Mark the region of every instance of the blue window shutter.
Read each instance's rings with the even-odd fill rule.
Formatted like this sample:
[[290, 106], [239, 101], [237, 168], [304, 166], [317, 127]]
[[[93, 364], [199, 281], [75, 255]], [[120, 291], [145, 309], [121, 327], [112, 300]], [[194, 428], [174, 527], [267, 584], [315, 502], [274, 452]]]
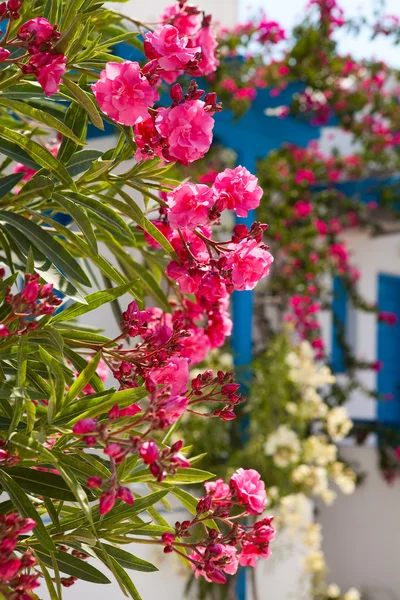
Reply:
[[392, 312], [397, 315], [398, 321], [394, 326], [390, 326], [385, 323], [378, 323], [377, 328], [377, 356], [379, 360], [383, 362], [383, 369], [378, 373], [377, 380], [377, 386], [379, 394], [393, 394], [393, 400], [383, 400], [378, 402], [378, 421], [388, 424], [400, 425], [400, 277], [380, 274], [378, 278], [378, 307], [380, 311], [387, 312]]
[[343, 373], [345, 370], [344, 355], [343, 350], [339, 342], [340, 331], [343, 330], [345, 334], [348, 318], [348, 299], [346, 290], [343, 282], [340, 277], [334, 277], [333, 282], [332, 319], [331, 340], [331, 360], [333, 373]]

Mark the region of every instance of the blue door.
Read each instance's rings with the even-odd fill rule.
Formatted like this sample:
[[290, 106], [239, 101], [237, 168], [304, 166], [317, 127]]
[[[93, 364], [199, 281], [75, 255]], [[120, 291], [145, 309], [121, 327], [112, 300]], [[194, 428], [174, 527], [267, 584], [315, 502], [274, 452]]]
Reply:
[[378, 359], [383, 362], [383, 368], [378, 374], [377, 380], [378, 388], [378, 392], [382, 394], [393, 394], [392, 400], [378, 402], [378, 421], [388, 424], [395, 424], [400, 425], [400, 277], [382, 274], [378, 276], [378, 305], [379, 311], [396, 313], [398, 320], [396, 325], [390, 326], [384, 323], [378, 323], [378, 332], [377, 349]]

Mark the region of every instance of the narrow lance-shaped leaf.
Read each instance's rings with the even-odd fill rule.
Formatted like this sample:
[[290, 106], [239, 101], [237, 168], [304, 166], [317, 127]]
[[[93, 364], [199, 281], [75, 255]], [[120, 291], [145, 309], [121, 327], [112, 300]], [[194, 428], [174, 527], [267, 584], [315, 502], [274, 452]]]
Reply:
[[134, 282], [128, 282], [115, 288], [94, 293], [85, 297], [86, 304], [75, 303], [57, 315], [52, 319], [52, 323], [63, 322], [75, 319], [80, 316], [114, 300], [119, 297], [128, 292], [134, 284]]
[[32, 221], [20, 215], [5, 211], [0, 211], [0, 220], [12, 225], [29, 239], [66, 277], [70, 277], [77, 282], [90, 287], [90, 282], [86, 275], [80, 266], [70, 253], [47, 232]]
[[94, 126], [101, 130], [104, 130], [104, 125], [102, 119], [98, 110], [95, 103], [89, 94], [84, 91], [80, 86], [76, 84], [71, 80], [66, 77], [62, 80], [65, 86], [69, 91], [75, 99], [85, 110], [88, 114]]
[[[56, 550], [53, 554], [54, 554], [58, 567], [61, 572], [76, 578], [93, 583], [100, 584], [107, 584], [112, 582], [100, 571], [88, 563], [66, 552]], [[51, 557], [51, 554], [42, 549], [35, 549], [39, 557], [48, 567], [53, 568]]]
[[0, 106], [4, 106], [17, 113], [19, 113], [46, 125], [51, 128], [54, 129], [63, 135], [73, 140], [77, 145], [83, 145], [83, 142], [76, 136], [72, 130], [67, 127], [64, 123], [47, 112], [33, 107], [26, 103], [2, 97], [0, 97]]
[[24, 135], [6, 127], [0, 126], [0, 136], [5, 139], [16, 144], [21, 148], [38, 164], [46, 169], [50, 170], [57, 178], [69, 188], [75, 189], [75, 184], [65, 168], [48, 150], [36, 142], [35, 142]]
[[42, 521], [40, 516], [26, 494], [13, 479], [11, 475], [0, 469], [0, 482], [5, 491], [6, 491], [17, 510], [26, 518], [31, 518], [36, 522], [36, 526], [34, 532], [41, 544], [46, 548], [52, 551], [55, 550], [55, 545]]
[[82, 208], [72, 201], [58, 193], [54, 193], [53, 198], [60, 206], [66, 210], [69, 215], [73, 218], [76, 224], [82, 232], [86, 240], [92, 251], [96, 254], [98, 254], [97, 241], [90, 221], [86, 213]]
[[68, 406], [80, 393], [86, 385], [90, 383], [92, 377], [95, 373], [101, 357], [101, 353], [97, 353], [92, 359], [71, 386], [65, 397], [62, 402], [62, 406]]

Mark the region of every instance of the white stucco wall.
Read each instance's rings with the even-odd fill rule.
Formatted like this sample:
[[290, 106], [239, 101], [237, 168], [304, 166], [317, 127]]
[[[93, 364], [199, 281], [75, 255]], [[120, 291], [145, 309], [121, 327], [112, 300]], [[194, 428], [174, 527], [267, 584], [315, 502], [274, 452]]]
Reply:
[[[136, 0], [131, 0], [127, 2], [111, 2], [109, 7], [113, 8], [121, 13], [143, 22], [156, 22], [163, 11], [166, 7], [171, 5], [177, 0], [150, 0], [147, 2], [139, 2]], [[197, 0], [190, 3], [197, 6], [203, 10], [208, 14], [212, 14], [214, 22], [219, 22], [225, 26], [232, 26], [236, 21], [238, 0]]]
[[367, 600], [400, 600], [400, 571], [398, 567], [400, 552], [400, 481], [390, 486], [382, 479], [377, 463], [377, 454], [374, 448], [356, 447], [340, 449], [342, 457], [355, 465], [367, 477], [351, 497], [340, 494], [333, 505], [329, 507], [321, 506], [319, 518], [322, 524], [324, 540], [323, 547], [330, 570], [329, 579], [341, 586], [344, 591], [353, 585], [361, 590]]

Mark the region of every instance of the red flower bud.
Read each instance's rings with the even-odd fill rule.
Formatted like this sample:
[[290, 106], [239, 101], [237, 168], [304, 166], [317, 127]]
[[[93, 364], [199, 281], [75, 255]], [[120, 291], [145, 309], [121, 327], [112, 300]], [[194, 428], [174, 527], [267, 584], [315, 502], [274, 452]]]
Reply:
[[4, 324], [0, 324], [0, 338], [4, 338], [9, 336], [12, 335], [10, 331]]
[[134, 505], [134, 497], [130, 489], [126, 487], [122, 486], [120, 486], [118, 490], [118, 498], [119, 498], [124, 502], [130, 505]]
[[170, 545], [175, 541], [176, 537], [175, 535], [169, 532], [164, 532], [162, 535], [162, 540], [164, 544], [169, 545]]
[[97, 428], [98, 423], [96, 419], [86, 418], [77, 422], [74, 426], [72, 430], [74, 434], [85, 434], [94, 432]]
[[11, 53], [7, 50], [3, 48], [0, 48], [0, 62], [7, 60], [10, 57]]
[[101, 495], [100, 502], [99, 511], [100, 509], [100, 514], [103, 515], [109, 512], [114, 506], [117, 496], [117, 492], [114, 490], [107, 490], [109, 491], [105, 492]]
[[181, 85], [179, 83], [175, 83], [170, 89], [170, 96], [172, 100], [178, 102], [182, 99], [183, 93]]
[[37, 299], [38, 298], [39, 290], [40, 289], [39, 284], [34, 281], [29, 282], [24, 288], [21, 293], [21, 298], [25, 303], [30, 304], [34, 303]]
[[89, 477], [86, 484], [88, 488], [97, 488], [101, 486], [102, 484], [102, 478], [98, 476], [92, 476], [90, 477]]
[[157, 444], [152, 440], [148, 440], [142, 444], [139, 450], [139, 454], [145, 464], [151, 464], [155, 462], [159, 456], [159, 452]]

